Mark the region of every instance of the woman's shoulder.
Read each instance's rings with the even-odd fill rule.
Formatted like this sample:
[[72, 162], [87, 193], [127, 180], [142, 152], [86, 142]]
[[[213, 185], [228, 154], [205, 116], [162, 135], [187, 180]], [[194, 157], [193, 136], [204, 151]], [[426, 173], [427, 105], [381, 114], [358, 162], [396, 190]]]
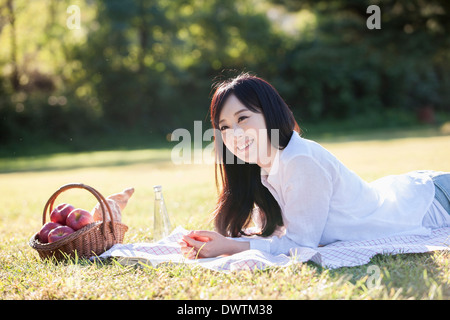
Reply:
[[[280, 155], [279, 164], [282, 169], [280, 173], [288, 176], [303, 172], [306, 170], [312, 174], [323, 174], [329, 177], [333, 176], [335, 171], [337, 171], [338, 163], [336, 158], [327, 150], [318, 143], [312, 140], [309, 140], [301, 137], [298, 135], [292, 137], [288, 145]], [[299, 170], [301, 168], [304, 170]]]
[[312, 160], [316, 158], [322, 158], [330, 153], [318, 143], [312, 140], [309, 140], [302, 137], [296, 132], [294, 132], [291, 139], [286, 147], [282, 152], [280, 157], [280, 161], [287, 163], [294, 159], [304, 159], [305, 161]]

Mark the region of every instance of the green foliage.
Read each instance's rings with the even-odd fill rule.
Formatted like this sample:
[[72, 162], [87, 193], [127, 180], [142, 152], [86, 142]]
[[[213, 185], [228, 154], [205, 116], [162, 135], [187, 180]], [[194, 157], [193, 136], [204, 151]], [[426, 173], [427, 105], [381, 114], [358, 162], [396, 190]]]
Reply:
[[[43, 139], [65, 143], [72, 140], [83, 141], [78, 147], [89, 147], [92, 134], [114, 136], [127, 132], [164, 136], [178, 127], [190, 127], [194, 120], [206, 120], [212, 83], [232, 70], [253, 72], [272, 82], [302, 121], [340, 120], [364, 119], [369, 123], [375, 114], [378, 119], [394, 114], [413, 114], [426, 106], [448, 114], [450, 103], [450, 37], [450, 6], [446, 0], [421, 1], [389, 0], [380, 2], [347, 0], [321, 1], [261, 0], [182, 0], [78, 1], [81, 15], [81, 30], [70, 30], [67, 26], [69, 0], [36, 0], [30, 3], [24, 0], [4, 0], [0, 10], [0, 67], [3, 71], [0, 81], [0, 145], [5, 146], [25, 139], [32, 144]], [[381, 9], [381, 29], [370, 30], [366, 27], [367, 7], [376, 3]]]
[[381, 12], [381, 30], [372, 30], [366, 29], [367, 9], [374, 1], [308, 1], [298, 2], [286, 0], [274, 1], [294, 10], [307, 7], [315, 12], [319, 20], [315, 38], [309, 41], [299, 41], [286, 60], [284, 66], [280, 71], [285, 79], [280, 91], [285, 90], [286, 96], [295, 104], [299, 101], [306, 117], [315, 119], [332, 118], [351, 118], [357, 115], [375, 113], [383, 114], [386, 110], [393, 109], [403, 110], [414, 113], [419, 109], [430, 105], [439, 110], [450, 110], [447, 89], [450, 78], [450, 66], [449, 62], [450, 40], [447, 34], [450, 30], [448, 3], [444, 1], [421, 2], [393, 0], [378, 2]]

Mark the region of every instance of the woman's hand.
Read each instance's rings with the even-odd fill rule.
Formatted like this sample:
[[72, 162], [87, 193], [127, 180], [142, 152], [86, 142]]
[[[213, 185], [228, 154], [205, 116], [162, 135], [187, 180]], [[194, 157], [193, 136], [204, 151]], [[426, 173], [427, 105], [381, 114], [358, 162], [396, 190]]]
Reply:
[[192, 231], [186, 235], [184, 235], [182, 241], [179, 242], [183, 254], [190, 259], [216, 257], [222, 255], [229, 255], [250, 249], [249, 242], [236, 241], [225, 237], [218, 233], [213, 231], [205, 231]]

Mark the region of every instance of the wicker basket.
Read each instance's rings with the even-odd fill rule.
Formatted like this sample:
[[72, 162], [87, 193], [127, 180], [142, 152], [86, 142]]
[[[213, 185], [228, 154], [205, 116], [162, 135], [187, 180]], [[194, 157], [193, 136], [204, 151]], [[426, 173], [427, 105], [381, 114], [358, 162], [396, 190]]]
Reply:
[[[126, 225], [119, 222], [115, 222], [107, 201], [98, 191], [91, 187], [83, 184], [74, 183], [62, 186], [51, 196], [44, 207], [42, 224], [46, 224], [46, 216], [52, 212], [55, 200], [62, 192], [75, 188], [87, 190], [96, 197], [101, 206], [103, 220], [92, 223], [59, 240], [52, 243], [40, 243], [38, 236], [39, 232], [33, 235], [29, 241], [29, 245], [38, 252], [41, 259], [53, 258], [59, 261], [74, 257], [86, 258], [103, 253], [117, 243], [122, 243], [125, 232], [129, 229]], [[106, 213], [109, 213], [110, 221], [106, 222]]]

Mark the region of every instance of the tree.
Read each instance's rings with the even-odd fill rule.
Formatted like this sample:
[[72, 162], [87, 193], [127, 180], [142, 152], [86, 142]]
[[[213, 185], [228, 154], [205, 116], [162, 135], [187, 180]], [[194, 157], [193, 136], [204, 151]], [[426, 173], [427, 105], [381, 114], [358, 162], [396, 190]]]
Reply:
[[[414, 111], [430, 105], [440, 110], [449, 110], [450, 100], [447, 88], [450, 82], [450, 39], [448, 35], [450, 31], [450, 3], [444, 0], [424, 1], [389, 0], [376, 2], [355, 0], [314, 1], [272, 0], [273, 3], [281, 4], [290, 10], [309, 9], [317, 15], [318, 26], [313, 40], [299, 41], [290, 53], [284, 69], [293, 84], [288, 92], [289, 99], [303, 101], [307, 110], [306, 115], [318, 119], [325, 117], [346, 118], [360, 114], [382, 112], [389, 109]], [[381, 12], [381, 29], [368, 29], [365, 21], [370, 17], [366, 9], [373, 4], [378, 5]]]

